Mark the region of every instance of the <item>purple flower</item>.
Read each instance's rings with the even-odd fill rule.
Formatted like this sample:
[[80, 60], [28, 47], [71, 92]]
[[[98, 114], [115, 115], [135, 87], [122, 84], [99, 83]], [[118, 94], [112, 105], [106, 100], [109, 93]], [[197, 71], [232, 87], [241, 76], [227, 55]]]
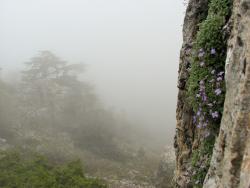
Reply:
[[196, 115], [198, 116], [202, 115], [201, 114], [202, 109], [200, 107], [199, 110], [198, 110]]
[[205, 54], [205, 52], [199, 52], [198, 57], [200, 58], [204, 56]]
[[200, 62], [200, 66], [203, 67], [204, 67], [205, 63], [206, 62]]
[[224, 73], [224, 71], [222, 71], [218, 73], [218, 76], [222, 76]]
[[216, 54], [216, 51], [213, 47], [211, 50], [211, 54], [214, 55]]
[[199, 90], [200, 92], [201, 97], [202, 96], [205, 95], [205, 86], [201, 86]]
[[203, 57], [205, 54], [204, 50], [202, 49], [200, 49], [198, 55], [199, 58]]
[[193, 116], [193, 123], [196, 123], [197, 119], [196, 116]]
[[223, 91], [219, 88], [215, 90], [215, 93], [217, 96], [221, 94], [222, 92]]
[[218, 77], [217, 80], [218, 81], [222, 81], [224, 79], [222, 77]]
[[199, 82], [201, 86], [202, 85], [205, 83], [204, 80], [202, 80]]
[[205, 102], [207, 101], [207, 96], [205, 95], [202, 96], [202, 101]]
[[204, 122], [203, 126], [204, 128], [207, 127], [208, 123], [208, 121], [207, 121], [205, 122]]
[[213, 119], [220, 117], [219, 116], [219, 114], [216, 110], [215, 112], [211, 112], [213, 113], [211, 114]]
[[202, 126], [200, 122], [197, 126], [199, 128], [203, 127]]
[[196, 115], [199, 116], [201, 115], [201, 111], [199, 110]]
[[201, 85], [203, 86], [200, 86], [199, 92], [200, 90], [201, 94], [205, 91], [205, 86]]
[[213, 70], [212, 69], [211, 74], [215, 74], [215, 70]]

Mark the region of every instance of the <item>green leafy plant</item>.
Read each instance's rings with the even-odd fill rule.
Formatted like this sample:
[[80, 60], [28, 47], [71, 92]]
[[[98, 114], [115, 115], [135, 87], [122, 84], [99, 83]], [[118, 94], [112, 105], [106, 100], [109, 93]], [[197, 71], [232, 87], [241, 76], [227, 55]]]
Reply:
[[79, 160], [70, 162], [66, 164], [62, 165], [54, 165], [49, 162], [44, 156], [36, 155], [32, 154], [28, 156], [16, 151], [9, 151], [5, 152], [0, 152], [0, 187], [5, 188], [27, 188], [31, 187], [36, 188], [95, 188], [105, 188], [107, 187], [104, 183], [97, 179], [90, 178], [86, 178], [84, 175], [81, 162]]
[[211, 158], [216, 135], [218, 134], [222, 115], [225, 96], [225, 83], [224, 79], [225, 71], [225, 65], [227, 46], [227, 35], [223, 32], [223, 28], [226, 24], [231, 13], [231, 0], [211, 0], [209, 3], [209, 8], [207, 18], [199, 24], [199, 31], [198, 31], [193, 49], [191, 68], [189, 71], [190, 75], [188, 80], [187, 91], [190, 104], [194, 111], [193, 122], [198, 127], [198, 133], [197, 137], [201, 144], [197, 150], [193, 151], [192, 158], [192, 163], [194, 170], [194, 174], [192, 178], [195, 187], [202, 187], [202, 185], [208, 170]]

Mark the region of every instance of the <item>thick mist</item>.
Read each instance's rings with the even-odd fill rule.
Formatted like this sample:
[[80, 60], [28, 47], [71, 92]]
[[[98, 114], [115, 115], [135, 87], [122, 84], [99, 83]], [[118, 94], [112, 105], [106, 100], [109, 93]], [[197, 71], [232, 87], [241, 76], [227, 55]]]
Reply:
[[167, 187], [171, 187], [175, 163], [173, 140], [175, 129], [175, 114], [177, 95], [177, 79], [179, 50], [181, 46], [182, 38], [181, 30], [185, 7], [182, 0], [175, 1], [165, 0], [24, 0], [0, 0], [0, 154], [0, 185], [4, 187], [31, 187], [76, 188], [80, 187], [97, 188], [158, 188], [160, 174], [164, 171]]
[[179, 50], [181, 45], [181, 27], [184, 8], [182, 0], [175, 1], [165, 0], [73, 0], [21, 0], [0, 0], [0, 23], [1, 27], [0, 34], [0, 66], [5, 77], [17, 76], [14, 72], [23, 68], [23, 63], [43, 50], [49, 50], [68, 62], [86, 64], [86, 71], [83, 79], [88, 80], [94, 87], [103, 104], [109, 109], [120, 112], [130, 120], [142, 128], [149, 129], [155, 139], [159, 139], [167, 143], [172, 141], [175, 127], [175, 110], [177, 90], [176, 86]]

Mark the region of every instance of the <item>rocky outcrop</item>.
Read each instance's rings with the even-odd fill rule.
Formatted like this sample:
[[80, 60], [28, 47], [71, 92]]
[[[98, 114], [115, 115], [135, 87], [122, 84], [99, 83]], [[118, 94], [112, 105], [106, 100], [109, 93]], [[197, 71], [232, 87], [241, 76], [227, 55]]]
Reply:
[[215, 145], [209, 172], [207, 176], [203, 187], [209, 188], [210, 187], [217, 188], [221, 187], [234, 188], [239, 187], [246, 188], [250, 187], [250, 0], [235, 0], [234, 5], [232, 18], [234, 23], [230, 39], [228, 42], [228, 49], [226, 67], [226, 87], [227, 89], [223, 115], [220, 132]]
[[176, 113], [177, 123], [176, 130], [175, 143], [174, 143], [176, 155], [176, 163], [175, 182], [177, 187], [186, 187], [190, 183], [192, 174], [190, 171], [191, 169], [191, 164], [190, 159], [193, 147], [196, 147], [196, 141], [194, 137], [195, 131], [195, 127], [192, 122], [192, 118], [193, 114], [192, 109], [188, 104], [187, 99], [187, 94], [186, 83], [189, 75], [188, 70], [190, 66], [191, 58], [191, 51], [193, 44], [195, 38], [198, 30], [198, 25], [201, 21], [206, 16], [208, 9], [208, 0], [190, 0], [187, 9], [183, 27], [183, 44], [180, 55], [178, 87], [179, 88], [177, 109]]
[[[250, 0], [233, 0], [232, 12], [230, 21], [223, 29], [230, 29], [230, 36], [228, 42], [225, 79], [226, 83], [226, 94], [223, 114], [219, 134], [216, 140], [210, 165], [203, 187], [208, 188], [238, 188], [250, 188]], [[183, 34], [184, 38], [180, 57], [178, 89], [179, 88], [177, 111], [177, 123], [175, 140], [176, 160], [175, 183], [175, 187], [193, 187], [191, 181], [193, 173], [193, 168], [191, 164], [192, 152], [196, 148], [201, 144], [195, 137], [198, 131], [192, 122], [192, 108], [188, 106], [186, 82], [189, 76], [188, 69], [190, 65], [191, 51], [196, 35], [198, 29], [198, 25], [207, 14], [208, 4], [207, 0], [190, 0], [188, 5], [184, 22]]]

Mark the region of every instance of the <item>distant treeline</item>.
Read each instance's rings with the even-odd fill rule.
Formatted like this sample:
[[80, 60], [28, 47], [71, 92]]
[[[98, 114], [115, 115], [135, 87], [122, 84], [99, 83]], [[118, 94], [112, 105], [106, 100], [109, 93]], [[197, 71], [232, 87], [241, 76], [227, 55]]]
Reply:
[[[94, 179], [85, 178], [82, 171], [80, 162], [66, 163], [78, 157], [84, 162], [86, 172], [89, 176], [116, 179], [122, 179], [127, 178], [135, 182], [152, 183], [154, 180], [153, 176], [160, 160], [159, 150], [153, 148], [155, 140], [149, 139], [148, 134], [141, 126], [134, 123], [130, 123], [124, 114], [114, 112], [105, 108], [96, 95], [93, 87], [82, 79], [85, 69], [84, 65], [80, 64], [71, 64], [61, 59], [49, 51], [42, 51], [36, 56], [30, 59], [30, 61], [25, 63], [25, 68], [21, 72], [21, 76], [13, 82], [4, 78], [0, 79], [0, 151], [9, 150], [0, 154], [0, 187], [15, 187], [16, 184], [23, 185], [17, 187], [52, 187], [59, 188], [70, 187], [103, 188], [104, 186]], [[29, 154], [25, 156], [23, 151], [28, 151], [37, 155], [30, 158]], [[20, 153], [13, 152], [17, 148], [22, 152]]]
[[21, 74], [21, 80], [17, 83], [7, 83], [0, 79], [0, 138], [6, 139], [8, 143], [24, 147], [38, 147], [40, 142], [47, 139], [54, 134], [54, 137], [62, 137], [61, 139], [69, 138], [76, 147], [89, 150], [99, 155], [116, 160], [122, 160], [124, 154], [119, 149], [115, 140], [121, 140], [117, 137], [121, 131], [123, 135], [126, 135], [126, 129], [121, 124], [128, 124], [120, 118], [119, 122], [114, 116], [113, 113], [105, 109], [99, 101], [91, 85], [79, 79], [84, 70], [83, 64], [70, 64], [48, 51], [43, 51], [37, 56], [33, 57], [30, 61], [25, 63], [25, 69]]

